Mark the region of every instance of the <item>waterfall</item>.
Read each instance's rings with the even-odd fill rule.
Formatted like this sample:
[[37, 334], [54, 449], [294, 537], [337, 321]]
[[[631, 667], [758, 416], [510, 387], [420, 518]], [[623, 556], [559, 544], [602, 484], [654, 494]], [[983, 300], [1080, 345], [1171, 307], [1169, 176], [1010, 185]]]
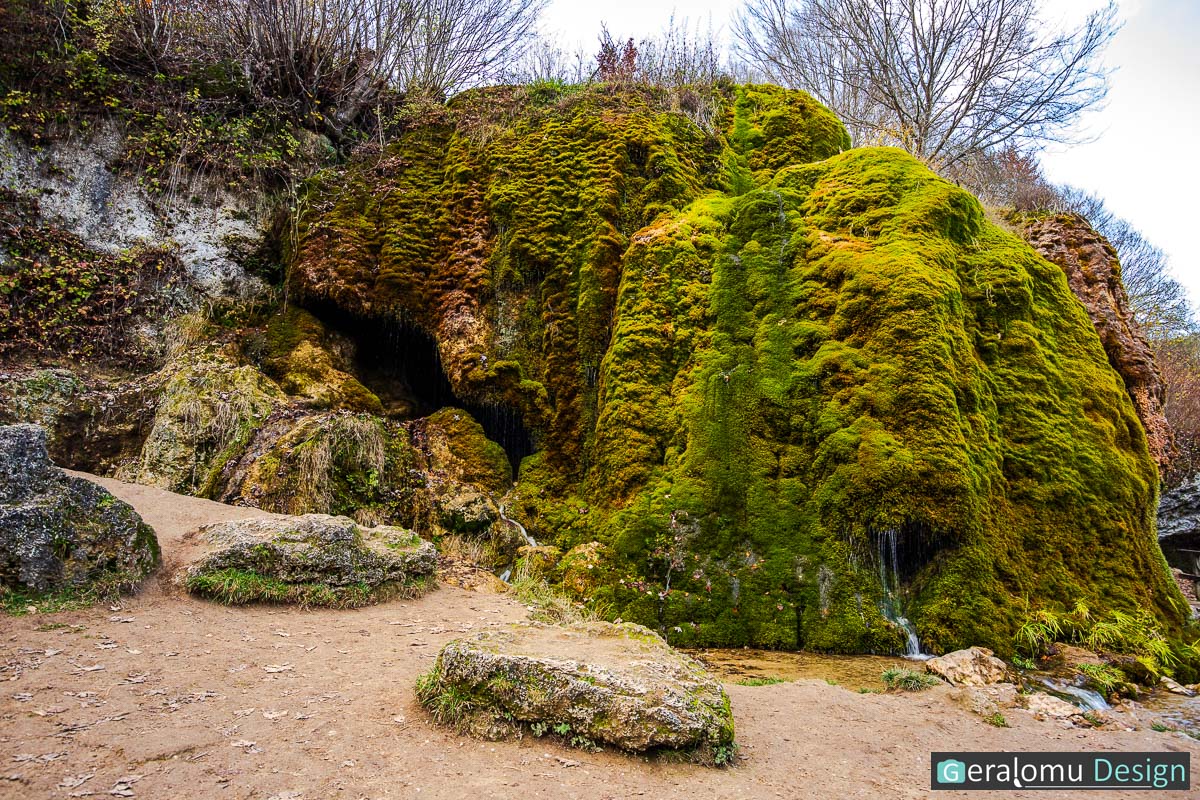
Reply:
[[915, 627], [904, 615], [900, 583], [898, 531], [894, 527], [878, 533], [877, 559], [883, 596], [881, 603], [881, 611], [884, 617], [901, 628], [907, 636], [905, 657], [913, 659], [926, 659], [928, 655], [921, 652], [920, 644]]

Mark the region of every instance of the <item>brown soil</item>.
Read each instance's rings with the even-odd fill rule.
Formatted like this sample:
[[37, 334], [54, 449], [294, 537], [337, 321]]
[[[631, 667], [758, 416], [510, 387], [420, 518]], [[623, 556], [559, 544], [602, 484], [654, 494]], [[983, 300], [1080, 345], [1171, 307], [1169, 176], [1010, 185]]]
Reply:
[[[1007, 714], [1011, 728], [995, 728], [955, 704], [948, 686], [912, 695], [860, 694], [818, 679], [755, 687], [728, 684], [743, 758], [730, 770], [569, 749], [543, 739], [496, 743], [467, 739], [432, 724], [413, 699], [413, 681], [431, 666], [441, 644], [454, 637], [523, 618], [528, 610], [501, 594], [446, 586], [414, 601], [397, 601], [354, 611], [308, 611], [266, 606], [228, 608], [190, 598], [171, 585], [165, 575], [119, 606], [0, 619], [0, 798], [62, 798], [74, 796], [165, 798], [555, 798], [913, 798], [929, 796], [929, 752], [936, 750], [1178, 750], [1200, 753], [1200, 743], [1174, 732], [1079, 730], [1016, 711]], [[158, 532], [168, 563], [181, 564], [182, 535], [200, 524], [261, 513], [106, 480], [99, 481], [136, 507]], [[1007, 795], [991, 792], [988, 797], [1048, 798], [1046, 791]], [[937, 793], [948, 798], [977, 796], [972, 793]]]

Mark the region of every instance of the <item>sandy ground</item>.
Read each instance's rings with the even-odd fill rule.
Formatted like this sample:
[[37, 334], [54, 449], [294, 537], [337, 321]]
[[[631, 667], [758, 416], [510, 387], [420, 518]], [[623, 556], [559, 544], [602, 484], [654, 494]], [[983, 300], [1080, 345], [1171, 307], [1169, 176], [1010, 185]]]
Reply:
[[[1079, 730], [1012, 711], [1007, 730], [994, 727], [956, 705], [948, 687], [911, 695], [860, 694], [815, 679], [758, 687], [729, 684], [743, 760], [727, 770], [570, 749], [542, 740], [490, 743], [464, 738], [433, 725], [413, 700], [413, 682], [430, 667], [441, 644], [458, 635], [525, 618], [527, 610], [502, 595], [445, 586], [415, 601], [398, 601], [355, 611], [301, 611], [277, 607], [226, 608], [185, 596], [163, 576], [117, 607], [0, 619], [0, 797], [274, 798], [280, 800], [331, 798], [915, 798], [929, 796], [929, 752], [936, 750], [1178, 750], [1200, 753], [1200, 743], [1175, 733]], [[261, 513], [97, 479], [136, 507], [158, 532], [168, 564], [180, 564], [183, 534], [205, 522]], [[1047, 798], [1050, 792], [988, 793], [981, 796]], [[980, 797], [974, 793], [938, 792], [938, 797]]]

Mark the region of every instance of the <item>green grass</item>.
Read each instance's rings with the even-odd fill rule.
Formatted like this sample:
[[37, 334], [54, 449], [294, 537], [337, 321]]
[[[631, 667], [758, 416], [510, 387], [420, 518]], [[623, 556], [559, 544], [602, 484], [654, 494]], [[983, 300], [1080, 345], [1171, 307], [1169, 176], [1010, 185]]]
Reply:
[[230, 568], [213, 573], [189, 576], [184, 583], [188, 591], [222, 604], [237, 605], [256, 603], [288, 604], [306, 608], [356, 608], [394, 598], [410, 598], [420, 596], [437, 584], [433, 577], [424, 576], [405, 583], [395, 582], [372, 587], [362, 582], [339, 587], [316, 583], [289, 583], [273, 578], [234, 568]]
[[776, 677], [751, 677], [735, 681], [738, 685], [754, 687], [772, 685], [788, 682], [784, 679]]
[[996, 727], [1006, 728], [1010, 726], [1005, 717], [999, 711], [984, 717], [985, 722]]
[[1107, 664], [1079, 664], [1076, 668], [1087, 680], [1089, 686], [1102, 694], [1107, 698], [1119, 689], [1126, 681], [1124, 674], [1119, 669]]
[[939, 685], [942, 680], [932, 675], [903, 668], [890, 668], [882, 672], [881, 677], [888, 689], [904, 691], [920, 691]]
[[30, 613], [46, 614], [87, 608], [101, 603], [118, 601], [121, 595], [135, 590], [137, 584], [124, 576], [109, 575], [80, 588], [70, 588], [44, 593], [4, 588], [0, 588], [0, 612], [12, 616], [23, 616]]
[[533, 609], [531, 613], [534, 619], [555, 624], [568, 624], [591, 621], [604, 618], [603, 608], [590, 607], [574, 601], [559, 588], [552, 585], [542, 578], [529, 575], [519, 568], [508, 587], [508, 592], [519, 602]]
[[[1116, 609], [1101, 617], [1093, 615], [1084, 601], [1076, 601], [1071, 611], [1062, 613], [1047, 609], [1040, 609], [1032, 613], [1018, 629], [1014, 638], [1017, 646], [1027, 654], [1032, 662], [1046, 653], [1050, 645], [1058, 641], [1080, 646], [1092, 651], [1131, 655], [1153, 675], [1171, 674], [1181, 667], [1190, 673], [1200, 662], [1200, 649], [1196, 644], [1170, 638], [1155, 618], [1148, 611], [1125, 612]], [[1120, 670], [1094, 665], [1081, 665], [1078, 670], [1099, 686], [1107, 686], [1109, 691], [1122, 681]]]

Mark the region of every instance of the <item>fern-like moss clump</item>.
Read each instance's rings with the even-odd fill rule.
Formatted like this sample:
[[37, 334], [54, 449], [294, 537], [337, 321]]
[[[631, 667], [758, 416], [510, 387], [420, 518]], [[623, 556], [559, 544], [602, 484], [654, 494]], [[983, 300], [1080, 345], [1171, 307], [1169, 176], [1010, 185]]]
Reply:
[[985, 645], [1005, 655], [1030, 608], [1063, 608], [1081, 598], [1099, 612], [1148, 613], [1177, 633], [1186, 609], [1153, 538], [1157, 477], [1136, 412], [1062, 271], [986, 218], [978, 201], [897, 149], [853, 148], [835, 117], [802, 93], [761, 86], [724, 87], [701, 109], [665, 92], [597, 87], [547, 99], [517, 88], [470, 93], [412, 123], [395, 144], [312, 181], [291, 275], [303, 302], [367, 319], [386, 316], [435, 337], [443, 366], [458, 398], [510, 409], [532, 431], [537, 452], [522, 462], [509, 511], [541, 543], [596, 552], [588, 597], [621, 618], [647, 624], [682, 646], [728, 645], [882, 652], [903, 650], [905, 635], [881, 610], [899, 600], [927, 650]]

